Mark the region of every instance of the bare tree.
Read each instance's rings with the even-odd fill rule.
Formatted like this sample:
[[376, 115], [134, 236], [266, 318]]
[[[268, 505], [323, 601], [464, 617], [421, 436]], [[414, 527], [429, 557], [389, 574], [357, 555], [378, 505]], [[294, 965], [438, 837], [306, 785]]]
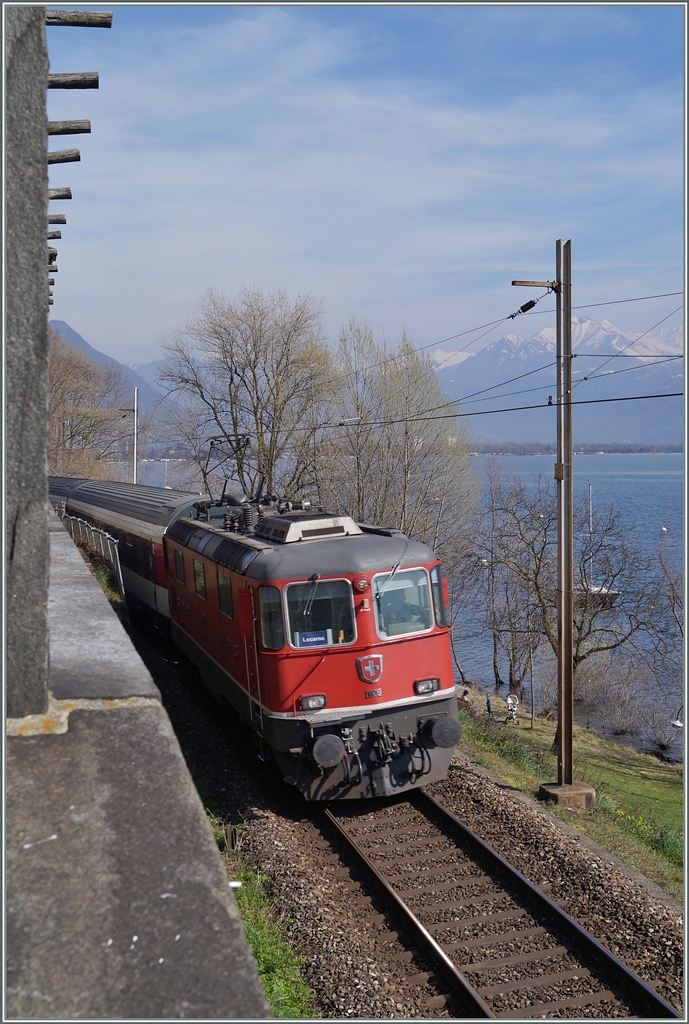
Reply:
[[48, 464], [50, 474], [98, 477], [113, 476], [111, 461], [121, 458], [132, 430], [122, 406], [129, 396], [128, 385], [120, 369], [113, 365], [100, 365], [91, 361], [82, 353], [65, 343], [53, 329], [49, 328], [49, 419]]
[[523, 682], [537, 648], [549, 639], [543, 622], [544, 610], [538, 595], [549, 594], [553, 575], [556, 571], [552, 546], [553, 532], [556, 528], [556, 511], [548, 497], [542, 494], [542, 481], [538, 481], [535, 495], [530, 495], [528, 485], [517, 476], [507, 482], [498, 464], [489, 464], [488, 483], [478, 548], [487, 584], [483, 587], [486, 603], [486, 624], [492, 635], [493, 649], [493, 671], [496, 689], [503, 684], [500, 668], [501, 653], [507, 659], [509, 690], [523, 689]]
[[[519, 674], [517, 634], [525, 637], [536, 628], [544, 642], [557, 654], [556, 492], [552, 484], [541, 479], [532, 487], [516, 476], [507, 482], [498, 472], [490, 484], [481, 546], [483, 558], [495, 579], [504, 581], [507, 572], [510, 582], [503, 582], [503, 605], [496, 601], [490, 611], [489, 627], [510, 658], [510, 673]], [[589, 658], [649, 642], [655, 627], [659, 597], [658, 577], [652, 571], [652, 559], [636, 541], [615, 506], [596, 513], [590, 523], [584, 503], [574, 510], [575, 564], [574, 671]], [[525, 625], [523, 587], [529, 597], [529, 628]]]
[[341, 334], [336, 359], [337, 366], [330, 409], [332, 428], [324, 432], [318, 446], [318, 478], [320, 499], [330, 506], [350, 513], [356, 520], [399, 529], [408, 535], [433, 547], [442, 559], [452, 593], [453, 624], [471, 591], [470, 576], [476, 573], [472, 533], [478, 487], [469, 456], [469, 436], [461, 421], [430, 419], [429, 411], [446, 404], [431, 362], [417, 353], [404, 333], [398, 346], [376, 342], [369, 328], [353, 319]]
[[[233, 302], [209, 288], [193, 316], [164, 347], [169, 361], [159, 380], [166, 392], [180, 400], [168, 421], [176, 432], [168, 440], [187, 446], [202, 475], [206, 487], [222, 465], [221, 476], [230, 465], [246, 494], [257, 497], [266, 493], [295, 494], [314, 489], [314, 437], [321, 420], [320, 409], [329, 392], [330, 354], [322, 339], [322, 309], [310, 294], [290, 302], [283, 291], [265, 295], [254, 289], [242, 288]], [[212, 441], [214, 454], [208, 458]]]

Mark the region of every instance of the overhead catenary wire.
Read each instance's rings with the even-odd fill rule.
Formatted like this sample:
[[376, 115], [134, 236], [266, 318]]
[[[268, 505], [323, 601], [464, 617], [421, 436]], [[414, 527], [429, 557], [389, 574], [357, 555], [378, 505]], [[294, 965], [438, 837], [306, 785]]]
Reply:
[[[544, 366], [501, 382], [479, 392], [475, 392], [464, 398], [453, 400], [431, 409], [425, 410], [413, 417], [399, 417], [392, 420], [370, 421], [354, 418], [357, 422], [348, 425], [360, 427], [370, 427], [395, 423], [420, 422], [439, 419], [462, 418], [474, 416], [543, 408], [548, 406], [538, 405], [447, 414], [440, 416], [431, 416], [427, 414], [471, 399], [550, 367], [554, 363], [549, 363]], [[474, 328], [411, 350], [414, 354], [485, 328], [484, 334], [468, 342], [464, 347], [449, 354], [447, 358], [457, 355], [478, 342], [483, 337], [496, 327], [510, 319], [514, 319], [518, 315], [535, 315], [530, 309], [530, 303], [526, 303], [517, 312]], [[337, 376], [331, 380], [342, 380], [395, 361], [406, 358], [404, 352]], [[582, 308], [647, 300], [681, 294], [683, 292], [673, 292], [646, 296], [640, 296], [619, 300], [610, 300], [606, 302], [585, 304], [573, 308]], [[680, 305], [643, 334], [631, 341], [621, 353], [615, 353], [608, 357], [607, 362], [624, 356], [625, 351], [682, 308]], [[575, 402], [571, 404], [593, 404], [600, 402], [636, 400], [640, 398], [675, 397], [682, 393], [662, 395], [634, 396], [620, 398], [585, 400]], [[305, 429], [310, 430], [322, 428], [330, 429], [345, 426], [344, 422], [315, 425], [307, 428], [292, 428], [299, 432]], [[601, 366], [598, 373], [588, 376], [574, 385], [575, 388], [584, 381], [600, 376], [610, 376], [600, 373]], [[428, 374], [436, 372], [447, 359], [429, 369]], [[513, 393], [518, 394], [542, 389], [535, 388]], [[499, 395], [492, 398], [504, 398], [508, 395]], [[665, 358], [682, 358], [677, 356], [669, 356]], [[539, 299], [548, 294], [546, 291]], [[587, 355], [582, 352], [575, 355]], [[591, 354], [599, 358], [599, 354]], [[626, 358], [636, 358], [632, 355]]]
[[[677, 312], [683, 308], [683, 304], [681, 304], [674, 310], [668, 314], [646, 331], [623, 348], [620, 354], [624, 354], [633, 345], [637, 343], [643, 338], [658, 327]], [[599, 371], [615, 357], [611, 357], [598, 368]], [[584, 382], [580, 381], [572, 386], [572, 391]], [[600, 372], [595, 375], [600, 377]]]
[[[424, 411], [422, 415], [428, 412], [433, 412], [457, 404], [464, 403], [478, 395], [484, 394], [489, 391], [497, 389], [524, 377], [555, 365], [554, 361], [542, 367], [518, 376], [514, 377], [485, 389], [483, 391], [471, 393], [470, 395], [458, 399], [452, 400]], [[618, 357], [622, 357], [626, 351], [666, 320], [680, 310], [684, 306], [681, 303], [677, 308], [659, 321], [641, 335], [628, 344], [620, 353], [613, 353], [607, 358], [607, 362], [602, 364], [602, 366], [598, 368], [598, 372], [588, 375], [581, 380], [576, 382], [573, 386], [572, 390], [573, 390], [582, 383], [603, 375], [600, 371], [607, 363]], [[578, 357], [586, 357], [588, 353], [577, 352], [572, 355]], [[442, 365], [442, 363], [432, 368], [437, 371]], [[683, 358], [680, 356], [668, 356], [668, 358]], [[661, 297], [666, 297], [664, 296], [649, 296], [644, 298]], [[632, 299], [627, 300], [615, 300], [618, 301], [635, 301]], [[521, 307], [520, 312], [524, 312], [524, 307]], [[541, 295], [536, 302], [545, 296]], [[681, 292], [679, 293], [667, 293], [670, 294], [682, 294]], [[512, 317], [516, 316], [518, 314], [513, 314]], [[525, 306], [530, 305], [527, 302]], [[451, 355], [458, 354], [456, 353], [452, 353]], [[633, 354], [630, 358], [634, 358]], [[612, 371], [615, 372], [622, 372], [620, 371]], [[543, 294], [548, 294], [547, 292]]]
[[[478, 397], [472, 395], [446, 403], [447, 406], [457, 404], [467, 405], [474, 402], [496, 400], [537, 391], [552, 390], [552, 382], [535, 387], [491, 396], [485, 396], [484, 392], [473, 393]], [[636, 370], [639, 367], [630, 366], [617, 370], [613, 370], [598, 374], [590, 374], [584, 377], [582, 381], [588, 381], [603, 377], [608, 378], [612, 376]], [[647, 365], [652, 366], [671, 361], [682, 359], [684, 356], [667, 356]], [[511, 381], [507, 381], [493, 387], [502, 387]], [[438, 410], [446, 406], [438, 406]], [[434, 409], [427, 412], [438, 411]], [[555, 364], [547, 364], [551, 366]]]
[[[401, 423], [429, 422], [438, 420], [455, 419], [519, 411], [525, 411], [555, 407], [560, 403], [554, 402], [547, 402], [534, 405], [475, 411], [466, 413], [460, 412], [449, 413], [438, 416], [430, 416], [422, 415], [371, 421], [361, 421], [358, 426], [378, 426], [393, 425]], [[683, 392], [633, 396], [626, 396], [595, 399], [582, 399], [571, 402], [571, 405], [594, 404], [662, 398], [683, 397]], [[339, 427], [341, 424], [323, 424], [324, 427]]]
[[[468, 403], [475, 400], [491, 391], [508, 385], [524, 378], [551, 368], [557, 364], [553, 361], [535, 369], [508, 379], [484, 389], [453, 400], [448, 401], [425, 411], [432, 412], [455, 405]], [[664, 354], [660, 356], [650, 355], [642, 357], [620, 354], [619, 358], [644, 358], [651, 359], [655, 361], [645, 365], [650, 366], [669, 361], [684, 359], [683, 355]], [[509, 395], [523, 394], [552, 387], [551, 383], [535, 388], [531, 388], [499, 395], [490, 396], [489, 400], [505, 397]], [[628, 367], [623, 370], [616, 370], [605, 373], [589, 373], [583, 380], [590, 380], [595, 379], [599, 376], [610, 376], [639, 368], [637, 367]], [[616, 354], [605, 353], [601, 354], [577, 353], [580, 358], [604, 358], [608, 359], [617, 358]]]
[[[477, 342], [494, 328], [514, 318], [517, 314], [510, 314], [501, 318], [412, 349], [413, 353], [420, 353], [437, 346], [487, 328], [485, 334], [467, 343], [464, 347], [454, 350], [438, 365], [434, 369], [440, 368], [448, 359], [460, 354]], [[594, 303], [586, 303], [571, 307], [573, 309], [584, 309], [616, 304], [644, 301], [660, 298], [682, 295], [682, 290], [668, 293], [662, 293]], [[356, 375], [400, 359], [405, 356], [398, 354], [375, 363], [364, 366], [332, 378], [329, 382], [343, 380], [350, 376]], [[520, 315], [530, 316], [556, 312], [551, 309], [536, 310], [520, 311]]]

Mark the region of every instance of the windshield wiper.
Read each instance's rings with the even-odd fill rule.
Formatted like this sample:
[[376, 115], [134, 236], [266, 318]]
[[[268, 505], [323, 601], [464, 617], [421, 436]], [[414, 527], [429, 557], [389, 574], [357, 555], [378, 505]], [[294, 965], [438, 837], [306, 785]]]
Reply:
[[319, 580], [321, 575], [320, 573], [314, 573], [310, 580], [313, 584], [303, 611], [303, 615], [305, 619], [310, 614]]
[[389, 584], [392, 580], [399, 568], [402, 562], [399, 562], [394, 565], [390, 574], [384, 582], [376, 594], [376, 598], [379, 602], [382, 595]]

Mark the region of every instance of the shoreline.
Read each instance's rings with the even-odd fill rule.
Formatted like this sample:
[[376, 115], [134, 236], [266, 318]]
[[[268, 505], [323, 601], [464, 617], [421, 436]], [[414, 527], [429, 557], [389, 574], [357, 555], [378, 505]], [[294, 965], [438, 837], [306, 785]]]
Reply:
[[[650, 454], [684, 454], [684, 449], [682, 444], [653, 445], [617, 443], [609, 444], [578, 444], [574, 446], [573, 455]], [[547, 456], [556, 457], [557, 451], [555, 444], [546, 444], [535, 442], [506, 442], [504, 443], [488, 443], [476, 446], [476, 450], [470, 452], [470, 457], [511, 456]]]

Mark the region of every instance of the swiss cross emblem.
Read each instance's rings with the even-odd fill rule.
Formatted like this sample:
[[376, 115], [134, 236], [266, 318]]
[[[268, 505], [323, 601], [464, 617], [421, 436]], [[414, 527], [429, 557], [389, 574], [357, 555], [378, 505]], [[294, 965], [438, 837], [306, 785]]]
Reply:
[[357, 668], [359, 676], [363, 682], [374, 683], [381, 679], [383, 672], [383, 655], [370, 655], [365, 657], [357, 659]]

